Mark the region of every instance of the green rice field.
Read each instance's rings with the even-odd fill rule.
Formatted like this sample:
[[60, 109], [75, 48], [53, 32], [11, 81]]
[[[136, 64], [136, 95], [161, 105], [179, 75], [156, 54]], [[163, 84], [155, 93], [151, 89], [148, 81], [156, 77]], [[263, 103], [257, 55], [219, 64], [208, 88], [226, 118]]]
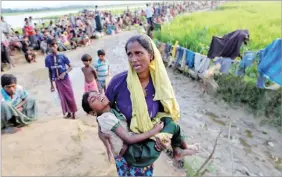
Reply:
[[267, 2], [228, 2], [217, 8], [216, 10], [203, 12], [194, 13], [191, 15], [185, 15], [177, 17], [169, 24], [162, 26], [162, 31], [155, 32], [156, 39], [165, 42], [175, 43], [176, 40], [179, 41], [179, 45], [203, 54], [207, 54], [210, 43], [213, 36], [220, 36], [238, 29], [245, 29], [249, 30], [250, 36], [250, 44], [247, 46], [248, 50], [258, 50], [265, 47], [275, 39], [281, 37], [281, 2]]
[[[249, 30], [250, 37], [250, 41], [248, 45], [241, 48], [242, 52], [245, 50], [252, 51], [257, 51], [264, 48], [277, 38], [281, 38], [281, 2], [227, 2], [213, 11], [199, 12], [191, 14], [185, 14], [176, 18], [170, 23], [162, 26], [161, 31], [155, 31], [154, 36], [157, 40], [174, 44], [177, 40], [180, 46], [184, 47], [193, 51], [207, 55], [212, 36], [222, 36], [238, 29], [245, 29]], [[281, 105], [282, 97], [281, 93], [282, 89], [274, 91], [263, 89], [258, 89], [256, 86], [257, 74], [257, 65], [253, 64], [252, 66], [246, 69], [246, 75], [243, 77], [237, 77], [231, 73], [235, 66], [233, 64], [229, 75], [220, 75], [215, 78], [219, 86], [219, 88], [216, 95], [220, 97], [224, 100], [231, 103], [237, 103], [246, 105], [253, 110], [256, 115], [264, 115], [269, 118], [262, 120], [277, 127], [282, 127], [282, 109]], [[267, 85], [272, 83], [267, 82]]]

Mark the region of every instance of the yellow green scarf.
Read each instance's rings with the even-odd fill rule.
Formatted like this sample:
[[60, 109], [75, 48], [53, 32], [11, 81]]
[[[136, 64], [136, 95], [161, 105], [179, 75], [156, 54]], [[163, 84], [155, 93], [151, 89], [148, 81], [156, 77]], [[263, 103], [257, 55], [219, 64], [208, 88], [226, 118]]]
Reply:
[[[165, 112], [159, 112], [155, 118], [151, 121], [149, 115], [144, 93], [140, 82], [137, 74], [130, 65], [127, 78], [127, 86], [129, 90], [132, 104], [132, 118], [130, 126], [131, 131], [138, 133], [142, 133], [151, 130], [156, 123], [159, 122], [162, 117], [170, 117], [176, 122], [179, 120], [180, 114], [179, 106], [175, 98], [174, 92], [170, 81], [165, 67], [162, 60], [161, 55], [154, 42], [150, 39], [153, 48], [154, 54], [154, 59], [150, 63], [149, 67], [151, 76], [155, 90], [155, 94], [154, 101], [159, 100], [163, 106]], [[145, 36], [149, 38], [146, 34]], [[162, 135], [158, 137], [163, 137]]]

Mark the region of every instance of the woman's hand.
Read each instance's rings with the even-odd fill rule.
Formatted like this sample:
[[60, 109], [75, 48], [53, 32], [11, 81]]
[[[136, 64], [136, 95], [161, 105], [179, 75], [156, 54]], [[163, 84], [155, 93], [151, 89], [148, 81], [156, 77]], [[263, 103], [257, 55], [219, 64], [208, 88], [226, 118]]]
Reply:
[[157, 122], [159, 123], [155, 124], [153, 130], [155, 130], [156, 133], [158, 133], [163, 129], [164, 125], [164, 123], [162, 122]]
[[166, 142], [162, 142], [159, 138], [156, 138], [156, 142], [155, 149], [156, 147], [157, 151], [161, 151], [165, 150], [169, 148], [171, 143], [171, 139], [167, 139], [167, 141]]
[[119, 154], [121, 156], [123, 156], [128, 148], [128, 145], [124, 143], [121, 150]]

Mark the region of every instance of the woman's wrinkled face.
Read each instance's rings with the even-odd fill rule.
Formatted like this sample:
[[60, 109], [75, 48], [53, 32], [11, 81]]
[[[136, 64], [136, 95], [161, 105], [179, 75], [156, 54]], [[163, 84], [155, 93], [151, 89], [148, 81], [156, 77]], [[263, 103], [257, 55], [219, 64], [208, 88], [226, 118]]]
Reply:
[[109, 101], [107, 97], [103, 94], [101, 94], [97, 92], [90, 92], [89, 94], [88, 101], [89, 105], [94, 112], [98, 113], [102, 113], [103, 110], [109, 105]]
[[136, 72], [137, 73], [141, 73], [145, 71], [149, 70], [149, 65], [152, 58], [152, 55], [144, 48], [142, 46], [138, 41], [136, 41], [129, 43], [127, 46], [127, 54], [130, 64], [132, 67]]

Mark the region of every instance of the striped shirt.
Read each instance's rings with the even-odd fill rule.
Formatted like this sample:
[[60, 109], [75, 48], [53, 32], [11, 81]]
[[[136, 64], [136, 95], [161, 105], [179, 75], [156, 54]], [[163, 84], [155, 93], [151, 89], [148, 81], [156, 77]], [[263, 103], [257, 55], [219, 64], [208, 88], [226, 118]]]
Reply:
[[95, 70], [96, 70], [98, 79], [96, 80], [101, 81], [105, 81], [107, 77], [110, 66], [107, 60], [104, 60], [104, 62], [100, 62], [102, 61], [98, 58], [98, 59], [94, 66]]

